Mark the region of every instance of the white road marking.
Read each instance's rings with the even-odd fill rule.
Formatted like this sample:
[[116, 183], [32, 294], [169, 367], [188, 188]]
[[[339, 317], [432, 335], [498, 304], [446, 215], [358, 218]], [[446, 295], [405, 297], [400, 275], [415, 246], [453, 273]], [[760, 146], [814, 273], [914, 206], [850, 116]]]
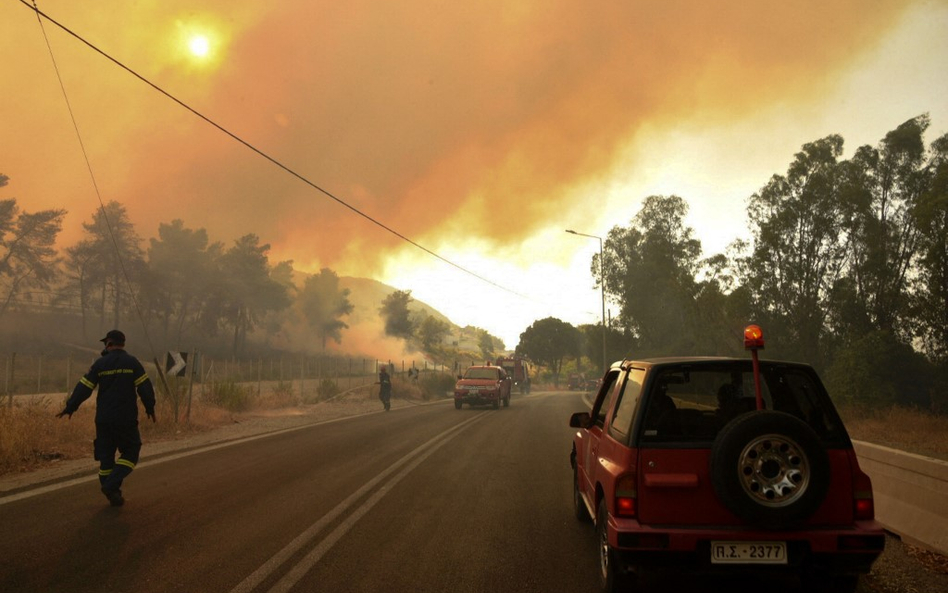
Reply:
[[492, 412], [485, 411], [444, 431], [408, 453], [365, 484], [300, 534], [235, 587], [229, 593], [249, 593], [274, 572], [292, 556], [309, 543], [328, 525], [337, 519], [358, 501], [393, 473], [403, 466], [402, 470], [381, 486], [360, 506], [355, 509], [345, 520], [323, 539], [301, 560], [286, 573], [269, 591], [273, 593], [289, 591], [346, 533], [400, 481], [437, 450], [474, 423]]

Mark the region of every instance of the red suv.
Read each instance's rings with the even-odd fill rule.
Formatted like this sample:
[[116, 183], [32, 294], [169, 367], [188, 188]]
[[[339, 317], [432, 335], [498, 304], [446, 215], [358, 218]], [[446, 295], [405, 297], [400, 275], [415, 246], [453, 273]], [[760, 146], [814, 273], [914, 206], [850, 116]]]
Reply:
[[497, 410], [502, 402], [504, 407], [508, 407], [510, 402], [511, 388], [511, 379], [502, 367], [487, 365], [482, 366], [472, 366], [468, 368], [463, 376], [459, 376], [454, 390], [455, 407], [460, 410], [465, 403], [472, 405], [490, 405]]
[[688, 357], [622, 361], [607, 371], [590, 411], [573, 414], [569, 426], [577, 428], [570, 457], [574, 475], [574, 512], [581, 521], [595, 518], [602, 590], [615, 591], [628, 586], [644, 588], [668, 569], [708, 574], [798, 574], [809, 589], [850, 593], [883, 550], [886, 537], [875, 519], [870, 479], [860, 470], [851, 441], [816, 372], [806, 364], [758, 360], [755, 348], [753, 359]]

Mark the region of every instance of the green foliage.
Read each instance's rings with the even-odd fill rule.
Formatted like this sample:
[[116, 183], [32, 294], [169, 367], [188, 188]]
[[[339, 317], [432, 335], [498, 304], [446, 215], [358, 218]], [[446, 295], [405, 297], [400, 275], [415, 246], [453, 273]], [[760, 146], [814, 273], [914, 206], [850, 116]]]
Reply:
[[247, 335], [260, 323], [265, 313], [285, 309], [290, 303], [288, 291], [285, 286], [270, 277], [271, 269], [269, 265], [267, 254], [270, 248], [269, 244], [261, 244], [258, 235], [248, 234], [235, 241], [233, 246], [219, 258], [219, 269], [218, 284], [213, 288], [219, 300], [222, 321], [233, 329], [232, 351], [236, 355], [243, 352]]
[[[824, 377], [827, 388], [834, 400], [843, 404], [873, 407], [899, 406], [932, 408], [930, 394], [934, 384], [934, 375], [923, 357], [906, 344], [899, 342], [889, 331], [872, 331], [837, 351], [834, 361], [827, 370]], [[899, 373], [893, 373], [893, 369], [900, 369]]]
[[538, 364], [544, 365], [549, 367], [554, 377], [558, 378], [564, 357], [579, 357], [581, 350], [582, 334], [573, 326], [556, 318], [549, 317], [535, 322], [520, 334], [520, 341], [516, 350], [516, 354], [532, 360]]
[[[15, 199], [0, 200], [0, 318], [6, 313], [13, 302], [19, 299], [29, 300], [30, 289], [47, 289], [56, 276], [58, 259], [54, 245], [66, 213], [64, 209], [47, 210], [34, 213], [20, 212]], [[6, 186], [8, 178], [0, 174], [0, 187]]]
[[791, 358], [799, 358], [805, 353], [822, 361], [821, 337], [826, 321], [828, 295], [845, 262], [846, 242], [839, 229], [845, 228], [845, 206], [840, 203], [838, 192], [840, 174], [837, 160], [842, 152], [843, 140], [839, 135], [832, 135], [804, 146], [789, 167], [786, 176], [776, 175], [757, 193], [751, 197], [748, 213], [754, 233], [754, 250], [745, 263], [743, 280], [757, 300], [757, 311], [765, 312], [780, 333], [787, 338], [787, 352]]
[[[581, 354], [588, 358], [594, 370], [593, 375], [599, 377], [605, 369], [603, 361], [603, 332], [601, 324], [585, 324], [578, 327], [582, 337], [582, 343]], [[606, 348], [607, 364], [633, 356], [638, 356], [637, 340], [628, 332], [612, 327], [606, 327]], [[568, 371], [564, 367], [561, 371]]]
[[341, 343], [341, 330], [349, 326], [339, 318], [351, 314], [354, 308], [348, 299], [350, 289], [341, 289], [339, 285], [339, 279], [335, 272], [327, 268], [322, 268], [319, 273], [306, 279], [299, 301], [301, 309], [310, 326], [314, 328], [321, 340], [323, 349], [325, 349], [327, 340], [331, 339], [337, 343]]
[[324, 401], [332, 398], [340, 394], [341, 390], [336, 381], [328, 378], [323, 378], [320, 382], [317, 388], [318, 399]]
[[396, 290], [383, 300], [379, 312], [384, 324], [386, 335], [409, 340], [414, 336], [414, 324], [410, 316], [409, 304], [412, 302], [411, 291]]
[[91, 220], [82, 224], [87, 236], [67, 251], [66, 271], [69, 276], [69, 288], [78, 299], [85, 330], [87, 308], [98, 313], [99, 327], [120, 327], [123, 314], [131, 308], [132, 292], [136, 282], [141, 282], [145, 268], [144, 253], [141, 247], [141, 239], [136, 232], [124, 206], [115, 200], [94, 211]]
[[273, 404], [284, 407], [288, 407], [296, 405], [298, 403], [294, 394], [294, 390], [292, 382], [284, 381], [278, 381], [271, 391], [269, 398], [270, 403]]
[[494, 339], [486, 330], [478, 329], [478, 348], [482, 358], [487, 359], [493, 359], [496, 351], [496, 348], [494, 343]]
[[208, 235], [205, 229], [187, 229], [179, 218], [169, 223], [160, 223], [158, 230], [158, 238], [152, 238], [147, 253], [148, 273], [143, 279], [142, 298], [143, 305], [154, 313], [160, 321], [165, 338], [180, 342], [186, 328], [200, 325], [203, 314], [205, 319], [214, 317], [210, 309], [212, 301], [208, 297], [215, 282], [215, 263], [223, 251], [223, 246], [219, 243], [209, 244]]
[[205, 401], [210, 404], [220, 407], [233, 412], [238, 412], [245, 411], [250, 408], [252, 400], [251, 388], [245, 385], [239, 384], [233, 381], [221, 381], [209, 384], [209, 390], [205, 396]]
[[418, 340], [421, 344], [422, 348], [424, 352], [432, 352], [440, 345], [445, 336], [449, 335], [450, 329], [448, 324], [433, 316], [429, 315], [419, 323], [416, 331]]
[[[628, 228], [615, 227], [610, 231], [604, 245], [603, 254], [606, 293], [621, 305], [619, 323], [638, 340], [641, 355], [687, 354], [694, 350], [693, 337], [696, 333], [696, 314], [694, 301], [697, 288], [695, 277], [699, 264], [700, 242], [693, 237], [693, 230], [683, 224], [688, 208], [684, 200], [676, 196], [649, 196]], [[592, 269], [595, 276], [599, 268], [597, 255], [593, 260]]]
[[920, 256], [918, 260], [918, 274], [913, 286], [912, 314], [914, 334], [921, 337], [924, 350], [932, 361], [943, 367], [948, 366], [948, 133], [933, 142], [931, 164], [929, 170], [931, 177], [927, 190], [922, 194], [915, 212], [920, 232]]
[[438, 372], [422, 373], [417, 383], [422, 393], [422, 397], [426, 400], [442, 398], [446, 396], [449, 392], [453, 392], [454, 387], [456, 383], [456, 378], [449, 374]]

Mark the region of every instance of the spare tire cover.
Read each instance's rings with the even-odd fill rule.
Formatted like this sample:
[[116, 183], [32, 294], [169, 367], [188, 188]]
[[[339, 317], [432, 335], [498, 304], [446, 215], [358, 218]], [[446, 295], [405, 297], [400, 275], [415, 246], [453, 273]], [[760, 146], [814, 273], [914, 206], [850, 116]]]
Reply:
[[722, 504], [741, 519], [764, 529], [783, 529], [802, 523], [817, 510], [825, 498], [829, 488], [830, 472], [828, 456], [818, 436], [812, 428], [796, 417], [782, 412], [768, 411], [752, 411], [737, 417], [722, 428], [712, 446], [710, 461], [710, 473], [713, 487]]

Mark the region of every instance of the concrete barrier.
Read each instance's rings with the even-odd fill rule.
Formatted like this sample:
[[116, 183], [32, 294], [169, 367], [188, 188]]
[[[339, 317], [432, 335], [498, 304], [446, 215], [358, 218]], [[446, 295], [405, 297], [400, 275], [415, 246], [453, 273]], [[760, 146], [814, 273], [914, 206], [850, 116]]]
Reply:
[[906, 541], [943, 554], [948, 554], [948, 462], [861, 441], [853, 441], [861, 469], [872, 479], [876, 519], [887, 529], [897, 534]]

